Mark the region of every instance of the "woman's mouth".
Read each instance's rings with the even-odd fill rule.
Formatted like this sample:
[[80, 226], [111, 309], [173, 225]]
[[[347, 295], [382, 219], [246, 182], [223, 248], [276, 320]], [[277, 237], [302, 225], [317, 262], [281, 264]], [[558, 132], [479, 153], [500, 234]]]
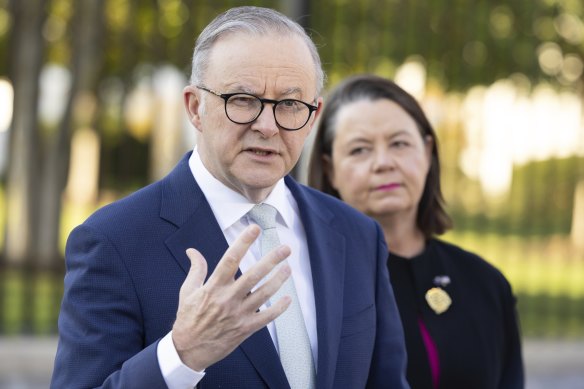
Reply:
[[389, 183], [387, 184], [381, 185], [375, 188], [375, 190], [382, 191], [388, 191], [396, 189], [402, 186], [398, 183]]

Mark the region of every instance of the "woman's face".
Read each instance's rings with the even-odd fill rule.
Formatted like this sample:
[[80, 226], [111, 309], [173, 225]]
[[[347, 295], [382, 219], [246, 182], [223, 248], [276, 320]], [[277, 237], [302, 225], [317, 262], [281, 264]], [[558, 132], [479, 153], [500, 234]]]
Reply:
[[417, 207], [423, 191], [430, 164], [432, 145], [432, 137], [423, 138], [413, 118], [397, 104], [387, 99], [372, 100], [362, 100], [351, 103], [341, 108], [337, 115], [335, 138], [332, 147], [332, 158], [324, 157], [325, 168], [332, 185], [339, 193], [342, 199], [357, 209], [379, 220], [392, 215], [408, 216], [408, 219], [415, 222]]

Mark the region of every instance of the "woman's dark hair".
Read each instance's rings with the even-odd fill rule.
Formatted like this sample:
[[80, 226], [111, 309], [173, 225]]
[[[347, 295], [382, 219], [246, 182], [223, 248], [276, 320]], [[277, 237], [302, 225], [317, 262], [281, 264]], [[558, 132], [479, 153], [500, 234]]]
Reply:
[[323, 166], [323, 154], [332, 157], [332, 145], [334, 140], [336, 128], [336, 119], [341, 108], [350, 103], [363, 100], [373, 101], [383, 99], [387, 99], [396, 103], [410, 115], [416, 123], [422, 137], [430, 136], [433, 140], [430, 168], [427, 175], [424, 190], [418, 208], [416, 224], [427, 238], [441, 234], [452, 227], [452, 221], [444, 207], [444, 201], [440, 184], [440, 165], [438, 151], [438, 140], [435, 132], [417, 101], [408, 93], [392, 81], [375, 75], [361, 75], [348, 78], [332, 90], [326, 101], [319, 123], [309, 162], [308, 184], [313, 187], [340, 199], [339, 193], [332, 186]]

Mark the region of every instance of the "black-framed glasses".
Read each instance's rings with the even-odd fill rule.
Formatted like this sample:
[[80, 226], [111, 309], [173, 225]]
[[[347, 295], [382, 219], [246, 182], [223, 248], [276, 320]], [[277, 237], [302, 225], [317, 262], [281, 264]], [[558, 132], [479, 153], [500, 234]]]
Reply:
[[316, 111], [318, 107], [312, 105], [299, 100], [292, 99], [276, 100], [261, 98], [251, 94], [241, 92], [224, 94], [215, 91], [201, 86], [196, 86], [197, 88], [213, 94], [221, 98], [225, 101], [225, 112], [228, 119], [237, 124], [248, 124], [256, 120], [261, 114], [266, 103], [273, 104], [273, 112], [275, 120], [278, 126], [285, 130], [290, 131], [298, 130], [305, 126], [309, 120], [312, 112]]

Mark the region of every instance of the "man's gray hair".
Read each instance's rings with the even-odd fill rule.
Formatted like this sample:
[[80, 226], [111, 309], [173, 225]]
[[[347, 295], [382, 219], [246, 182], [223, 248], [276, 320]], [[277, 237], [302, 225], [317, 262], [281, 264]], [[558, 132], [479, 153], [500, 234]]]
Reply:
[[282, 35], [296, 35], [302, 38], [306, 44], [311, 54], [315, 66], [316, 86], [318, 97], [323, 89], [325, 76], [317, 49], [313, 41], [307, 34], [301, 25], [277, 11], [267, 8], [244, 6], [230, 9], [219, 15], [204, 29], [196, 40], [192, 62], [191, 84], [200, 84], [204, 78], [208, 66], [211, 49], [214, 43], [223, 35], [232, 33], [243, 32], [259, 35], [274, 33]]

